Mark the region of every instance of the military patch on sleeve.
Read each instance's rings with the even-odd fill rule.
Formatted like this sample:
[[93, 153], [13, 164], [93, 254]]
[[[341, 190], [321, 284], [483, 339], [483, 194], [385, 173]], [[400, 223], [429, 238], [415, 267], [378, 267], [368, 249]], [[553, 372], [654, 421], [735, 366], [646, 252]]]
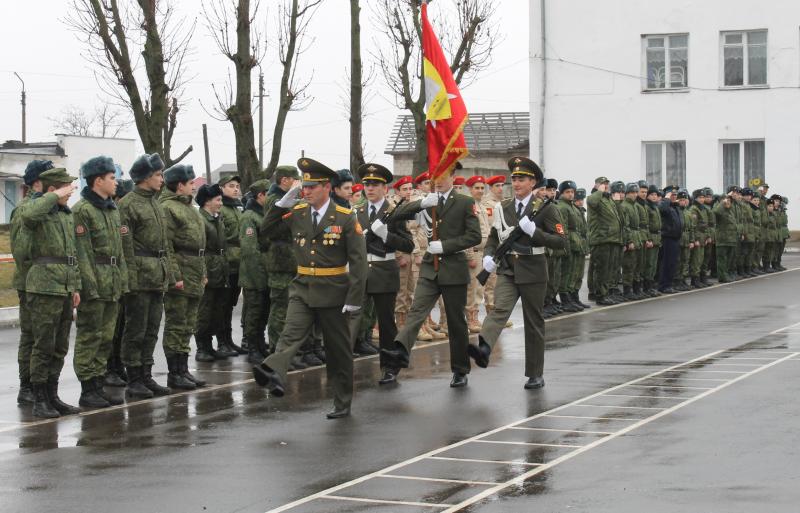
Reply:
[[486, 211], [488, 216], [492, 216], [493, 214], [493, 209], [490, 207], [486, 207]]
[[246, 230], [246, 236], [250, 237], [254, 236], [255, 232], [255, 231], [252, 227], [248, 227]]
[[75, 229], [76, 235], [81, 236], [85, 235], [86, 231], [86, 229], [83, 225], [79, 224], [75, 226]]
[[363, 230], [359, 222], [357, 220], [355, 223], [355, 232], [359, 235], [363, 235]]
[[286, 220], [292, 216], [292, 212], [288, 212], [282, 216], [282, 219]]
[[555, 227], [556, 232], [560, 235], [564, 235], [565, 233], [565, 231], [563, 225], [559, 223], [560, 224], [556, 224]]
[[122, 225], [120, 228], [120, 234], [122, 235], [126, 235], [129, 233], [129, 229], [126, 225]]

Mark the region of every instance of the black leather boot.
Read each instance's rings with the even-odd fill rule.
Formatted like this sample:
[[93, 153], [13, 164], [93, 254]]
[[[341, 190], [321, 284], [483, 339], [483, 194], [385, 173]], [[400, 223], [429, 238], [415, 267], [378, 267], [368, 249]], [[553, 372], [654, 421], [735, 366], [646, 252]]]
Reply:
[[90, 380], [81, 381], [81, 394], [79, 400], [79, 405], [88, 408], [105, 408], [110, 406], [110, 403], [103, 398], [98, 392], [94, 378], [88, 379]]
[[582, 302], [581, 301], [578, 292], [572, 292], [571, 295], [573, 302], [584, 309], [588, 309], [592, 306]]
[[79, 413], [81, 409], [63, 402], [60, 398], [58, 392], [58, 380], [56, 379], [52, 378], [48, 380], [47, 386], [47, 390], [49, 401], [52, 407], [62, 415], [70, 415]]
[[167, 356], [168, 370], [167, 386], [172, 389], [189, 390], [197, 389], [195, 383], [183, 375], [181, 361], [182, 356], [178, 354]]
[[567, 293], [560, 293], [560, 300], [563, 312], [574, 313], [581, 312], [583, 309], [579, 306], [573, 303], [571, 299]]
[[215, 351], [218, 356], [224, 358], [233, 357], [238, 356], [238, 352], [233, 348], [228, 345], [228, 341], [225, 334], [218, 334], [216, 338], [217, 338], [217, 348]]
[[142, 365], [142, 382], [155, 396], [159, 396], [168, 395], [170, 392], [169, 388], [159, 385], [152, 377], [152, 365]]
[[195, 361], [202, 362], [214, 362], [216, 359], [213, 352], [211, 335], [195, 335], [195, 340], [197, 348], [195, 355]]
[[104, 378], [100, 377], [94, 377], [95, 385], [98, 395], [108, 402], [110, 405], [114, 406], [123, 404], [124, 401], [120, 398], [118, 398], [111, 394], [106, 393], [103, 387], [104, 385]]
[[29, 378], [24, 378], [20, 380], [20, 386], [17, 398], [18, 405], [23, 405], [34, 404], [35, 400], [31, 384]]
[[42, 383], [40, 384], [32, 384], [32, 391], [34, 396], [34, 400], [32, 412], [35, 417], [44, 418], [56, 418], [60, 417], [59, 412], [51, 405], [47, 391], [47, 383]]
[[202, 387], [206, 385], [206, 381], [200, 379], [196, 377], [189, 372], [188, 363], [188, 354], [181, 354], [179, 360], [181, 365], [181, 369], [182, 375], [194, 383], [197, 388]]
[[152, 398], [154, 395], [152, 391], [143, 384], [142, 377], [142, 367], [127, 367], [128, 378], [128, 384], [126, 388], [126, 396], [135, 399], [145, 399]]

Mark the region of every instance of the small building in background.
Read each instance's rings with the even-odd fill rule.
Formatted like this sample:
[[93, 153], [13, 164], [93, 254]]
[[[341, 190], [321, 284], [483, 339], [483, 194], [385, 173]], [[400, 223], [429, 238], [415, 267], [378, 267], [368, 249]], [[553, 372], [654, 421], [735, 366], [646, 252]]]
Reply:
[[228, 176], [233, 176], [238, 174], [238, 166], [234, 163], [229, 163], [227, 164], [223, 164], [211, 172], [211, 183], [217, 183], [222, 178]]

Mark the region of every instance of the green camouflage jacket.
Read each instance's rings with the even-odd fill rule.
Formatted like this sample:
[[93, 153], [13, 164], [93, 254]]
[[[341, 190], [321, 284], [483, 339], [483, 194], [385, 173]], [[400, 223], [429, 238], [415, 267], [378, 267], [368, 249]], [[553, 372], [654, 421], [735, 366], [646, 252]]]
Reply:
[[[281, 288], [288, 286], [287, 275], [289, 280], [296, 274], [297, 263], [292, 246], [293, 235], [287, 223], [275, 223], [267, 230], [266, 217], [262, 221], [258, 236], [262, 246], [267, 248], [266, 263], [266, 269], [269, 274], [270, 287], [277, 286]], [[274, 203], [286, 193], [274, 184], [270, 187], [263, 211], [268, 212]], [[287, 283], [281, 287], [279, 283], [273, 284], [277, 280]]]
[[14, 259], [15, 267], [13, 278], [13, 288], [19, 291], [24, 291], [27, 274], [31, 266], [30, 256], [31, 232], [25, 228], [20, 214], [26, 206], [31, 203], [34, 199], [41, 198], [42, 194], [31, 190], [12, 211], [10, 217], [10, 242], [12, 255]]
[[163, 210], [158, 202], [158, 193], [135, 187], [133, 191], [122, 198], [118, 205], [122, 225], [120, 232], [128, 274], [128, 287], [131, 292], [142, 291], [150, 291], [165, 292], [169, 284], [176, 283], [169, 271], [166, 241], [167, 237]]
[[687, 247], [696, 240], [696, 223], [688, 207], [681, 207], [679, 210], [683, 218], [683, 229], [680, 241], [681, 247]]
[[588, 237], [588, 226], [585, 217], [586, 209], [583, 207], [577, 207], [579, 215], [578, 218], [577, 231], [580, 242], [577, 248], [571, 246], [572, 251], [586, 256], [589, 252]]
[[269, 244], [265, 248], [260, 241], [261, 223], [264, 217], [264, 208], [254, 199], [250, 199], [246, 207], [240, 223], [241, 259], [239, 271], [239, 283], [242, 288], [254, 290], [266, 290], [268, 286], [267, 260]]
[[[46, 193], [40, 198], [31, 202], [19, 214], [25, 228], [31, 232], [30, 256], [32, 264], [26, 278], [25, 290], [29, 293], [63, 296], [67, 296], [81, 289], [81, 279], [76, 257], [77, 253], [72, 213], [68, 207], [58, 205], [58, 196], [54, 193]], [[74, 263], [48, 263], [37, 259], [48, 258], [71, 258]]]
[[633, 244], [637, 250], [642, 248], [642, 241], [640, 236], [639, 223], [639, 214], [636, 205], [635, 200], [627, 198], [619, 202], [618, 206], [623, 224], [623, 234], [622, 243], [625, 245]]
[[183, 280], [184, 288], [180, 291], [171, 285], [169, 292], [194, 297], [202, 296], [204, 288], [203, 279], [206, 275], [205, 260], [201, 254], [201, 250], [205, 251], [206, 243], [204, 222], [197, 210], [191, 203], [193, 197], [186, 195], [178, 195], [167, 189], [162, 192], [159, 201], [164, 210], [167, 233], [167, 251], [170, 264], [171, 273], [176, 283]]
[[229, 269], [228, 262], [226, 257], [227, 245], [224, 222], [221, 214], [215, 217], [201, 207], [199, 212], [203, 220], [206, 241], [204, 257], [208, 281], [206, 286], [212, 288], [224, 288], [229, 287]]
[[662, 243], [661, 232], [662, 221], [658, 205], [659, 204], [648, 201], [647, 204], [648, 224], [649, 236], [655, 247], [660, 247]]
[[565, 233], [567, 237], [567, 244], [563, 252], [565, 254], [572, 252], [580, 252], [580, 236], [578, 232], [578, 218], [582, 216], [574, 205], [573, 201], [564, 199], [559, 199], [555, 204], [561, 216]]
[[82, 284], [81, 295], [82, 300], [118, 301], [121, 296], [128, 292], [128, 272], [125, 262], [121, 239], [121, 223], [118, 208], [111, 198], [104, 200], [86, 186], [81, 194], [83, 198], [75, 205], [73, 213], [77, 246], [77, 252]]
[[722, 200], [717, 203], [713, 210], [716, 222], [716, 246], [736, 246], [740, 239], [739, 234], [739, 228], [736, 210], [733, 205], [726, 208]]
[[694, 226], [694, 241], [698, 242], [703, 246], [708, 235], [708, 221], [709, 213], [706, 207], [694, 201], [688, 209], [690, 215]]
[[[240, 264], [241, 253], [239, 236], [240, 232], [239, 227], [243, 211], [241, 202], [237, 199], [233, 199], [223, 196], [223, 206], [221, 211], [222, 217], [224, 223], [228, 249], [227, 254], [227, 258], [229, 265], [229, 271], [234, 274], [238, 272]], [[235, 282], [231, 286], [238, 286]]]
[[610, 194], [602, 192], [598, 190], [588, 196], [586, 201], [588, 213], [589, 243], [593, 245], [608, 243], [617, 244], [622, 244], [622, 221], [616, 204], [611, 198]]

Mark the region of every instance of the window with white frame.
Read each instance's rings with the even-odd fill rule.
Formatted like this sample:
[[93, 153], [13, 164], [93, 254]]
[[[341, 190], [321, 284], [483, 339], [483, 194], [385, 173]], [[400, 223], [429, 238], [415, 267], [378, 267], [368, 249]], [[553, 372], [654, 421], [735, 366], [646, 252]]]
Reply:
[[758, 30], [756, 31], [732, 32], [725, 32], [721, 33], [722, 41], [722, 82], [724, 87], [767, 86], [767, 30]]
[[686, 88], [688, 84], [688, 34], [678, 34], [674, 35], [643, 35], [644, 51], [644, 64], [647, 78], [645, 86], [646, 90], [673, 89]]
[[667, 141], [665, 142], [643, 142], [645, 179], [650, 184], [656, 185], [660, 188], [669, 185], [686, 186], [686, 141]]
[[744, 140], [742, 141], [721, 141], [723, 185], [725, 191], [730, 185], [745, 186], [755, 178], [759, 178], [763, 183], [765, 179], [765, 140]]

